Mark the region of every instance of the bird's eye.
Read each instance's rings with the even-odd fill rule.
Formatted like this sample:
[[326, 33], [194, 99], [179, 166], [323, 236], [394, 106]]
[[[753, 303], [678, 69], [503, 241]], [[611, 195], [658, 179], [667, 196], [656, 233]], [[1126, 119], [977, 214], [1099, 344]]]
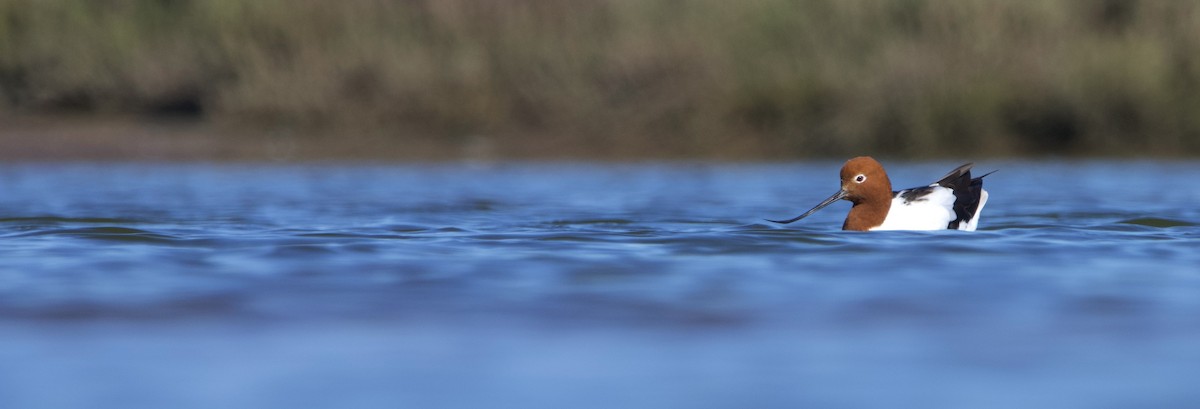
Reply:
[[866, 180], [866, 176], [861, 174], [859, 175], [857, 175], [854, 180], [855, 180], [856, 183], [861, 183], [865, 181]]

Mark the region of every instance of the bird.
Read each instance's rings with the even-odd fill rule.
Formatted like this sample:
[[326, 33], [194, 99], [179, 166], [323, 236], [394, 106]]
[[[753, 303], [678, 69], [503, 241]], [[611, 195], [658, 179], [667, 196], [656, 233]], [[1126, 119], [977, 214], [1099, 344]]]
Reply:
[[867, 155], [849, 159], [840, 170], [841, 189], [837, 192], [800, 216], [786, 220], [766, 220], [774, 223], [787, 224], [800, 220], [841, 199], [849, 200], [853, 205], [843, 224], [842, 229], [852, 231], [907, 230], [950, 230], [976, 231], [981, 212], [988, 199], [988, 192], [982, 188], [984, 178], [994, 171], [975, 178], [971, 178], [972, 163], [966, 163], [956, 168], [937, 181], [927, 186], [894, 191], [884, 167], [876, 160]]

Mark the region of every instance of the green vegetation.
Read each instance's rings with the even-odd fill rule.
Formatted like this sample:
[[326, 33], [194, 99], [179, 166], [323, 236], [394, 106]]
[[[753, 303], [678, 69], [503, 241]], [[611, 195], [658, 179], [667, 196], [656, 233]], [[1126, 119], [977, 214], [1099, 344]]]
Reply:
[[967, 156], [1039, 154], [1200, 155], [1200, 3], [1170, 0], [1024, 1], [964, 0], [690, 0], [345, 0], [0, 0], [0, 112], [184, 117], [243, 129], [298, 130], [316, 139], [368, 133], [404, 142], [435, 139], [449, 146], [485, 144], [502, 152], [551, 156], [559, 155], [778, 158], [832, 155]]

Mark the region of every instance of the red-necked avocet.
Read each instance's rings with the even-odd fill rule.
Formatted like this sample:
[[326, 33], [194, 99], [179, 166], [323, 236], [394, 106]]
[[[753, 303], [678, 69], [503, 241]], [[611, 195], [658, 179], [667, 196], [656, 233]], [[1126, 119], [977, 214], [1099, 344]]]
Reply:
[[854, 203], [843, 225], [843, 230], [867, 231], [872, 230], [936, 230], [951, 229], [974, 231], [978, 224], [980, 213], [988, 198], [988, 193], [982, 187], [982, 179], [989, 174], [971, 179], [970, 170], [973, 164], [968, 163], [958, 167], [936, 182], [926, 186], [894, 191], [882, 165], [872, 157], [863, 156], [851, 159], [841, 168], [841, 190], [798, 217], [787, 220], [767, 220], [776, 223], [787, 224], [804, 218], [840, 199], [845, 199]]

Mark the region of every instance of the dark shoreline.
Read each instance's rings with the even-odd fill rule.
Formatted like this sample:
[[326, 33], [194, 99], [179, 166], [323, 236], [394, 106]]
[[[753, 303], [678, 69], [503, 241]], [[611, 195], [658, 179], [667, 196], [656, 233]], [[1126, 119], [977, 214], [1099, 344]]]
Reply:
[[[250, 125], [220, 124], [201, 120], [122, 116], [34, 114], [16, 115], [0, 114], [0, 162], [70, 161], [295, 162], [468, 162], [543, 161], [641, 162], [648, 161], [781, 162], [804, 160], [843, 160], [850, 156], [868, 155], [890, 160], [987, 159], [1105, 159], [1190, 160], [1198, 157], [1188, 152], [1136, 152], [1088, 154], [985, 152], [967, 149], [955, 154], [904, 155], [884, 150], [830, 154], [793, 155], [752, 136], [739, 140], [734, 136], [715, 146], [688, 149], [666, 143], [611, 144], [603, 145], [585, 135], [557, 134], [470, 136], [465, 137], [435, 136], [428, 132], [406, 132], [375, 129], [324, 128], [304, 129], [285, 127], [270, 129]], [[623, 138], [624, 142], [654, 140], [650, 138]]]
[[682, 148], [668, 144], [630, 143], [654, 138], [626, 139], [620, 144], [564, 133], [546, 133], [533, 137], [514, 135], [431, 136], [430, 132], [320, 127], [301, 129], [293, 127], [269, 128], [231, 124], [219, 124], [203, 120], [120, 116], [33, 114], [25, 115], [0, 115], [0, 161], [137, 161], [224, 161], [243, 162], [366, 161], [441, 162], [446, 161], [569, 160], [623, 161], [668, 160], [759, 161], [796, 159], [768, 153], [759, 140], [748, 139], [745, 144], [731, 138], [723, 149], [704, 150]]
[[325, 134], [271, 130], [261, 130], [189, 120], [151, 119], [120, 117], [100, 118], [83, 116], [28, 115], [24, 116], [0, 116], [0, 159], [8, 161], [138, 161], [244, 161], [248, 162], [342, 160], [449, 160], [464, 156], [460, 149], [446, 144], [436, 144], [426, 138], [425, 143], [355, 133], [350, 136], [335, 137]]

